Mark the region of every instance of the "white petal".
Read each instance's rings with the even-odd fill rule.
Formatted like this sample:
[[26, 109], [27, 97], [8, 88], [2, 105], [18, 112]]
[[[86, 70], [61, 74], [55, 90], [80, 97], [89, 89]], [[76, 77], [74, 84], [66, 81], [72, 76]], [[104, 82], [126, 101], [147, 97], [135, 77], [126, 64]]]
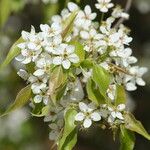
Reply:
[[43, 69], [39, 69], [37, 70], [32, 74], [38, 77], [44, 75], [44, 70]]
[[36, 103], [40, 103], [42, 100], [42, 96], [38, 95], [37, 94], [34, 98], [34, 102]]
[[85, 117], [85, 115], [84, 114], [80, 112], [81, 113], [79, 113], [75, 116], [75, 120], [78, 121], [83, 121]]
[[71, 12], [74, 11], [78, 9], [78, 7], [75, 3], [71, 2], [68, 3], [68, 8]]
[[112, 113], [111, 111], [111, 116], [114, 118], [116, 118], [116, 112], [114, 110]]
[[91, 8], [88, 4], [87, 6], [85, 6], [84, 10], [86, 14], [87, 15], [91, 14]]
[[88, 109], [88, 107], [85, 103], [81, 102], [80, 101], [79, 106], [80, 110], [84, 112], [86, 112]]
[[26, 58], [21, 54], [16, 57], [15, 58], [18, 62], [19, 60], [19, 62], [24, 60]]
[[120, 112], [116, 112], [116, 117], [119, 119], [124, 120], [123, 116]]
[[141, 78], [137, 78], [136, 81], [137, 84], [141, 86], [145, 86], [146, 85], [145, 81]]
[[71, 45], [67, 46], [66, 50], [67, 48], [67, 53], [70, 54], [74, 52], [75, 48], [73, 45]]
[[125, 104], [119, 104], [117, 107], [118, 110], [121, 111], [125, 110], [125, 106], [126, 108]]
[[89, 128], [92, 124], [92, 123], [91, 119], [87, 118], [86, 118], [83, 123], [84, 128]]
[[60, 56], [56, 57], [53, 59], [53, 64], [58, 65], [60, 65], [62, 62], [62, 57], [58, 57]]
[[93, 112], [91, 115], [91, 119], [94, 121], [100, 121], [101, 119], [101, 117], [99, 113], [97, 112]]
[[65, 69], [69, 69], [71, 65], [70, 61], [68, 60], [63, 60], [62, 65], [64, 68]]
[[81, 38], [85, 39], [86, 40], [90, 38], [90, 36], [88, 32], [86, 31], [81, 31], [80, 34]]
[[129, 83], [126, 84], [126, 89], [129, 91], [133, 91], [137, 89], [137, 88], [134, 83], [129, 82]]
[[76, 54], [73, 54], [69, 55], [69, 60], [73, 63], [78, 63], [79, 62], [79, 58]]
[[24, 64], [29, 64], [31, 61], [31, 57], [27, 57], [26, 59], [21, 62]]
[[25, 49], [26, 45], [26, 43], [21, 43], [16, 46], [20, 47], [18, 48]]

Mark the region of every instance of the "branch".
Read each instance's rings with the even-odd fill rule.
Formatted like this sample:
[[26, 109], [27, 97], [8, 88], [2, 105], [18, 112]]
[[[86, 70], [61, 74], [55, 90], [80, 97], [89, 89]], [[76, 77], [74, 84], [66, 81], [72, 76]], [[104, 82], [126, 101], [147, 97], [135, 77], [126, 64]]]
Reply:
[[[131, 7], [132, 1], [133, 0], [127, 0], [127, 2], [124, 10], [125, 10], [126, 13], [128, 13]], [[125, 18], [120, 18], [116, 24], [115, 23], [114, 28], [116, 28], [117, 29], [120, 25], [121, 24], [125, 21]]]

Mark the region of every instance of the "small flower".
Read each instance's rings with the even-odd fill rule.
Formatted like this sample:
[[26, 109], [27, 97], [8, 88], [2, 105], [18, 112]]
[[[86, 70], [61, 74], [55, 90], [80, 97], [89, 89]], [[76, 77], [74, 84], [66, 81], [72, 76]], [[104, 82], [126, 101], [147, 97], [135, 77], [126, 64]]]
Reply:
[[40, 27], [43, 34], [43, 37], [51, 37], [59, 35], [62, 31], [62, 28], [59, 23], [54, 23], [50, 26], [46, 24], [41, 24]]
[[141, 68], [137, 66], [133, 66], [135, 67], [131, 67], [129, 70], [129, 71], [132, 75], [133, 76], [127, 75], [126, 76], [125, 80], [126, 84], [126, 86], [125, 84], [127, 90], [129, 91], [133, 91], [137, 89], [136, 84], [140, 86], [145, 86], [146, 83], [145, 82], [142, 78], [142, 76], [149, 70], [145, 67], [141, 67]]
[[97, 0], [98, 2], [99, 3], [95, 4], [96, 8], [100, 10], [100, 11], [104, 13], [108, 12], [108, 10], [114, 6], [114, 4], [109, 2], [111, 2], [111, 0]]
[[91, 7], [88, 5], [86, 7], [85, 5], [84, 11], [79, 11], [78, 15], [77, 16], [75, 21], [75, 25], [78, 27], [82, 27], [83, 29], [88, 30], [91, 25], [93, 19], [94, 20], [95, 19], [97, 14], [96, 13], [92, 13]]
[[53, 62], [53, 64], [57, 65], [61, 65], [61, 63], [64, 68], [65, 69], [69, 69], [71, 65], [71, 63], [78, 63], [79, 61], [79, 57], [74, 53], [75, 49], [75, 47], [71, 45], [63, 44], [61, 44], [56, 50], [54, 53], [56, 53], [54, 54], [58, 56], [54, 57]]
[[102, 120], [101, 119], [100, 113], [96, 111], [96, 107], [91, 103], [88, 105], [82, 102], [79, 103], [79, 108], [81, 112], [80, 112], [75, 116], [75, 120], [78, 121], [83, 121], [83, 124], [84, 128], [88, 128], [92, 125], [92, 121], [96, 121], [95, 122]]
[[126, 110], [125, 109], [125, 104], [119, 104], [117, 107], [117, 108], [108, 107], [108, 109], [110, 112], [110, 116], [108, 118], [108, 122], [110, 123], [112, 123], [116, 120], [114, 119], [118, 119], [122, 121], [124, 120], [124, 118], [122, 114], [122, 111]]

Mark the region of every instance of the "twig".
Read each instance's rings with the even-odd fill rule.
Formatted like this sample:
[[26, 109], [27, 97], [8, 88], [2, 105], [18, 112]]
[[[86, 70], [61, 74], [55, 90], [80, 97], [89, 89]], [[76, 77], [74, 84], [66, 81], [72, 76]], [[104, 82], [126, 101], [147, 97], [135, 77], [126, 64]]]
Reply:
[[[128, 13], [131, 7], [132, 1], [133, 0], [127, 0], [127, 2], [124, 10], [125, 10], [126, 13]], [[121, 24], [125, 21], [125, 18], [120, 18], [116, 24], [115, 23], [114, 28], [116, 28], [117, 29], [120, 25]]]

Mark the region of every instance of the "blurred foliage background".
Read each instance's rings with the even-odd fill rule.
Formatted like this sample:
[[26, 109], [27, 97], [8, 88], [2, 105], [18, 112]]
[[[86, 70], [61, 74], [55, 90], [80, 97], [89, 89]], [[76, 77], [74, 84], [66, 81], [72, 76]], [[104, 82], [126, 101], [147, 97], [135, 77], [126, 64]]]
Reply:
[[[0, 0], [0, 63], [3, 61], [11, 46], [20, 36], [22, 30], [30, 31], [31, 25], [35, 26], [36, 30], [39, 31], [39, 25], [42, 23], [48, 23], [52, 15], [59, 13], [66, 5], [69, 0], [59, 0], [56, 4], [56, 0]], [[31, 117], [29, 105], [24, 108], [19, 110], [6, 117], [0, 119], [0, 150], [49, 150], [52, 143], [48, 139], [48, 126], [44, 123], [42, 118]], [[135, 56], [139, 58], [139, 65], [148, 67], [150, 70], [150, 0], [134, 0], [130, 12], [131, 17], [129, 21], [124, 23], [131, 28], [131, 34], [134, 39], [132, 45], [133, 51]], [[17, 76], [16, 71], [20, 67], [15, 60], [4, 71], [0, 73], [0, 112], [5, 110], [6, 106], [14, 100], [16, 93], [26, 84]], [[119, 143], [117, 139], [114, 143], [110, 131], [104, 131], [97, 129], [91, 128], [89, 131], [83, 130], [79, 136], [79, 141], [75, 150], [117, 150]], [[149, 72], [145, 75], [145, 79], [147, 82], [147, 86], [143, 88], [138, 88], [138, 90], [134, 92], [128, 93], [129, 104], [129, 108], [133, 111], [137, 119], [142, 121], [142, 122], [150, 134], [150, 77]], [[146, 140], [137, 134], [137, 138], [135, 150], [150, 150], [150, 142]], [[80, 5], [83, 8], [86, 4], [90, 4], [93, 7], [96, 0], [81, 0]], [[113, 2], [121, 4], [124, 8], [126, 0], [112, 0]]]

